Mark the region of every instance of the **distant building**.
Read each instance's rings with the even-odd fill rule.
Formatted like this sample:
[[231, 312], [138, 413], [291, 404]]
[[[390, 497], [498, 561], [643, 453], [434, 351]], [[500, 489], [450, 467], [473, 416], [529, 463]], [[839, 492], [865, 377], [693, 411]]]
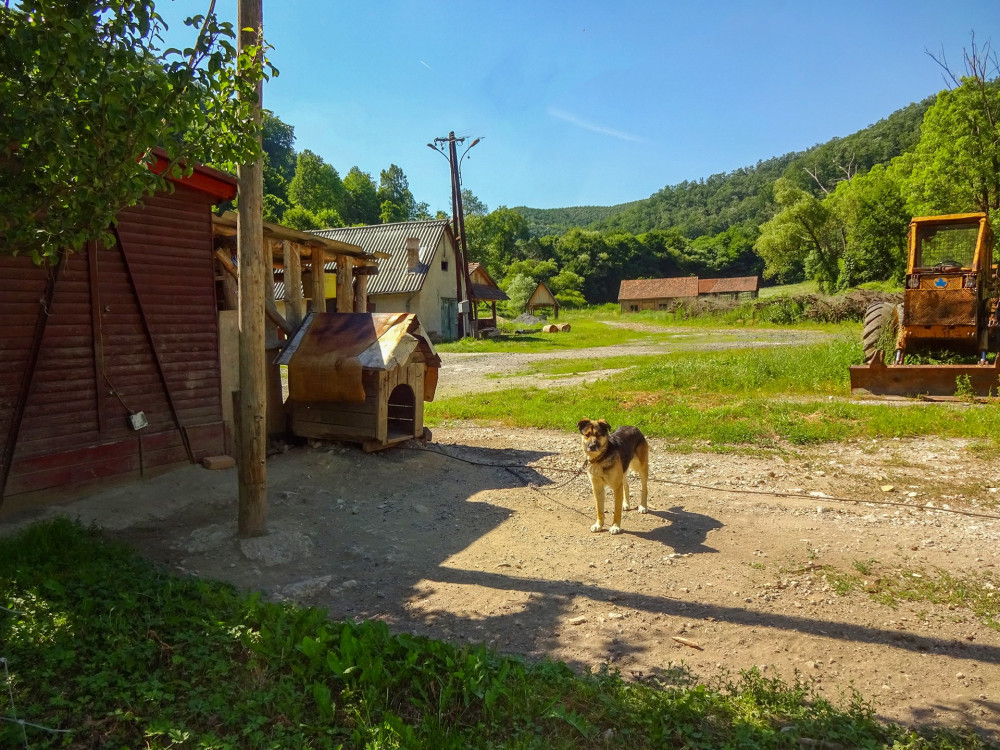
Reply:
[[759, 290], [759, 276], [713, 279], [700, 279], [695, 276], [654, 279], [624, 280], [620, 283], [619, 300], [622, 312], [635, 312], [643, 310], [667, 310], [679, 301], [695, 299], [699, 297], [719, 297], [735, 299], [757, 298]]
[[495, 328], [497, 323], [496, 306], [497, 301], [505, 301], [510, 299], [491, 277], [484, 266], [476, 262], [468, 263], [468, 268], [471, 286], [471, 299], [473, 304], [477, 306], [481, 303], [491, 305], [491, 318], [478, 317], [476, 323], [478, 330], [489, 328]]
[[560, 305], [551, 291], [544, 282], [540, 282], [530, 297], [525, 307], [527, 312], [533, 316], [540, 308], [551, 308], [553, 312], [553, 317], [557, 320]]
[[740, 277], [713, 279], [699, 279], [699, 296], [710, 296], [735, 299], [757, 298], [759, 291], [759, 276]]
[[699, 291], [699, 279], [693, 276], [655, 279], [621, 280], [618, 300], [623, 312], [635, 312], [643, 310], [665, 310], [678, 300], [697, 298]]

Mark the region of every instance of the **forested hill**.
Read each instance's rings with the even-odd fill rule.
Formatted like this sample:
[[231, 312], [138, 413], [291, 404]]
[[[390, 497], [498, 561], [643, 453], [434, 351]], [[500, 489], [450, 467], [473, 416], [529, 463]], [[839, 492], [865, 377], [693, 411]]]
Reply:
[[561, 235], [573, 227], [606, 231], [626, 231], [635, 235], [653, 230], [674, 228], [690, 239], [705, 235], [719, 234], [736, 225], [760, 226], [774, 214], [773, 183], [783, 175], [802, 188], [819, 195], [850, 174], [867, 172], [873, 165], [883, 163], [913, 148], [919, 138], [921, 120], [934, 100], [933, 96], [895, 112], [888, 117], [852, 135], [834, 139], [801, 152], [793, 152], [726, 173], [666, 187], [646, 199], [610, 207], [593, 206], [551, 209], [515, 208], [527, 219], [531, 236]]
[[519, 206], [512, 209], [526, 218], [531, 236], [560, 235], [573, 228], [589, 227], [614, 215], [619, 214], [642, 202], [641, 200], [612, 206], [583, 206], [547, 209], [537, 209]]

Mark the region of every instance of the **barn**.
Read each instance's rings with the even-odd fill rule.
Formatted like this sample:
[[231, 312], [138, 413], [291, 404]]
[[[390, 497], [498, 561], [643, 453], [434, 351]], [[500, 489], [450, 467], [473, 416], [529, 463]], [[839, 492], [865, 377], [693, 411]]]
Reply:
[[95, 242], [51, 265], [36, 266], [28, 257], [0, 256], [0, 378], [0, 502], [9, 508], [47, 498], [70, 497], [102, 483], [142, 477], [225, 451], [227, 437], [222, 415], [212, 205], [236, 196], [236, 180], [229, 175], [197, 166], [189, 177], [172, 180], [172, 187], [119, 214], [112, 247]]

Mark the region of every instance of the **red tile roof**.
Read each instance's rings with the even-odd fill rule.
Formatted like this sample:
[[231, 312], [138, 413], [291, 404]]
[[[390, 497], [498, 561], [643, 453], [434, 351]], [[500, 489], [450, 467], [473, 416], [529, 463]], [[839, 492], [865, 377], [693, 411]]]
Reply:
[[653, 299], [691, 297], [696, 297], [699, 292], [699, 282], [697, 276], [654, 279], [622, 280], [619, 292], [619, 301], [624, 300]]

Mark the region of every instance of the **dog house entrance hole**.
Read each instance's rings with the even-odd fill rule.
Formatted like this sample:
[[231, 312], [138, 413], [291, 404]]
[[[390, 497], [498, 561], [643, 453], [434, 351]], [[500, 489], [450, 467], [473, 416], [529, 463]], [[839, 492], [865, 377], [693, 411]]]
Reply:
[[410, 386], [402, 384], [395, 387], [388, 397], [387, 422], [388, 439], [406, 436], [414, 436], [416, 413], [416, 404], [414, 392]]

